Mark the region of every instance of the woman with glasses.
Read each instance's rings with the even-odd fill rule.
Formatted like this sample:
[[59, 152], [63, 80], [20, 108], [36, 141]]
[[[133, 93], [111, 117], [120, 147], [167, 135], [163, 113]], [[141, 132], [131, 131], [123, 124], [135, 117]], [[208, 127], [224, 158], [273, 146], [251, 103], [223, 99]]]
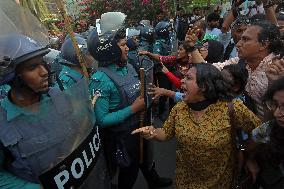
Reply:
[[266, 93], [265, 98], [265, 103], [267, 107], [273, 114], [273, 119], [270, 121], [253, 130], [252, 134], [254, 139], [257, 143], [256, 154], [256, 158], [258, 162], [260, 168], [259, 177], [259, 182], [263, 189], [284, 189], [284, 164], [283, 166], [284, 158], [284, 77], [283, 77], [273, 82], [271, 86]]

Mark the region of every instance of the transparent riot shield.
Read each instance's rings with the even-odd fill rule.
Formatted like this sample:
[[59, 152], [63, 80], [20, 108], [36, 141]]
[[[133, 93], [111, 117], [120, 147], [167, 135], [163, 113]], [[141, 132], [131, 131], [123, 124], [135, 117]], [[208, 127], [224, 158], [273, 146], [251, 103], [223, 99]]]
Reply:
[[101, 34], [105, 34], [107, 32], [115, 32], [119, 29], [123, 27], [124, 27], [126, 16], [124, 13], [118, 12], [108, 12], [101, 15], [100, 24]]
[[43, 45], [47, 45], [48, 43], [48, 31], [32, 13], [28, 10], [16, 4], [14, 0], [1, 0], [0, 3], [0, 35], [15, 34], [22, 34], [27, 36], [35, 40], [41, 44]]

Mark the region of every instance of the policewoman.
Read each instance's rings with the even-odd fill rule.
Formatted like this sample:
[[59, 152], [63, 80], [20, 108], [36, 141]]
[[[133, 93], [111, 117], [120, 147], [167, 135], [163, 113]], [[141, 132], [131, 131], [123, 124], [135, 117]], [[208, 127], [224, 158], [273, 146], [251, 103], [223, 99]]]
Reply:
[[95, 30], [89, 35], [88, 42], [88, 47], [91, 54], [99, 63], [99, 67], [97, 72], [92, 77], [93, 84], [96, 91], [100, 91], [101, 95], [97, 100], [95, 107], [95, 111], [98, 124], [104, 131], [104, 148], [106, 152], [111, 176], [111, 183], [114, 188], [125, 189], [132, 189], [138, 175], [139, 165], [139, 137], [132, 137], [129, 132], [139, 126], [139, 112], [145, 108], [144, 99], [140, 97], [140, 82], [134, 67], [127, 63], [127, 54], [129, 50], [126, 44], [126, 32], [122, 29], [126, 15], [119, 12], [109, 12], [102, 15], [100, 20], [102, 35], [99, 36]]

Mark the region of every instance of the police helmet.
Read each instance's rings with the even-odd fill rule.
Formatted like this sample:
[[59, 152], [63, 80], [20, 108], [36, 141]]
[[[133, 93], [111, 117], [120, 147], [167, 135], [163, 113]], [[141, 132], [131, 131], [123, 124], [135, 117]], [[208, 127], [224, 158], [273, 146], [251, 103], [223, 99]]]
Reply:
[[155, 32], [158, 37], [163, 38], [168, 38], [169, 36], [169, 29], [168, 29], [170, 25], [169, 23], [165, 21], [162, 21], [158, 23], [155, 28]]
[[135, 28], [127, 28], [126, 30], [126, 34], [127, 38], [130, 38], [136, 36], [140, 36], [140, 30], [139, 30]]
[[48, 46], [42, 46], [32, 39], [26, 36], [18, 34], [12, 34], [8, 35], [2, 36], [0, 38], [0, 85], [6, 84], [13, 80], [15, 76], [15, 70], [17, 66], [21, 63], [38, 56], [43, 56], [49, 52], [50, 50], [46, 47]]
[[154, 30], [151, 26], [143, 25], [140, 24], [137, 28], [139, 31], [140, 29], [140, 34], [141, 38], [145, 40], [150, 42], [153, 41], [154, 31]]
[[149, 20], [141, 20], [139, 23], [139, 25], [148, 26], [150, 27], [151, 25]]
[[99, 62], [99, 66], [105, 66], [111, 63], [116, 63], [120, 61], [121, 56], [121, 52], [120, 48], [117, 44], [118, 40], [121, 39], [121, 36], [125, 36], [125, 30], [123, 27], [125, 18], [126, 18], [125, 14], [118, 12], [110, 12], [106, 13], [101, 16], [100, 25], [102, 33], [99, 35], [96, 29], [92, 30], [87, 39], [88, 49], [90, 53], [94, 58], [96, 60]]
[[[80, 65], [80, 63], [76, 53], [76, 51], [72, 42], [71, 38], [67, 38], [67, 40], [62, 44], [60, 52], [59, 59], [60, 64], [67, 65], [81, 66]], [[87, 54], [87, 43], [85, 39], [81, 37], [77, 36], [75, 38], [78, 44], [79, 48], [83, 54]]]

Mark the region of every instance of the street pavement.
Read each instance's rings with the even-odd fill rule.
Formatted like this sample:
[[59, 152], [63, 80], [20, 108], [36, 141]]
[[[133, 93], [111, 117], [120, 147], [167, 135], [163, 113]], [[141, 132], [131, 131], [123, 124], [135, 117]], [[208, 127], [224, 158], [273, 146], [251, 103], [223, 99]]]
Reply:
[[[159, 175], [165, 177], [171, 178], [174, 179], [175, 163], [175, 158], [176, 142], [174, 139], [166, 142], [154, 142], [154, 158], [156, 165], [156, 169]], [[135, 184], [133, 189], [148, 189], [146, 182], [141, 172], [140, 172], [137, 180]], [[154, 126], [157, 127], [161, 127], [163, 123], [157, 117], [154, 122]], [[170, 187], [162, 188], [165, 189], [172, 189], [175, 187], [171, 186]]]

